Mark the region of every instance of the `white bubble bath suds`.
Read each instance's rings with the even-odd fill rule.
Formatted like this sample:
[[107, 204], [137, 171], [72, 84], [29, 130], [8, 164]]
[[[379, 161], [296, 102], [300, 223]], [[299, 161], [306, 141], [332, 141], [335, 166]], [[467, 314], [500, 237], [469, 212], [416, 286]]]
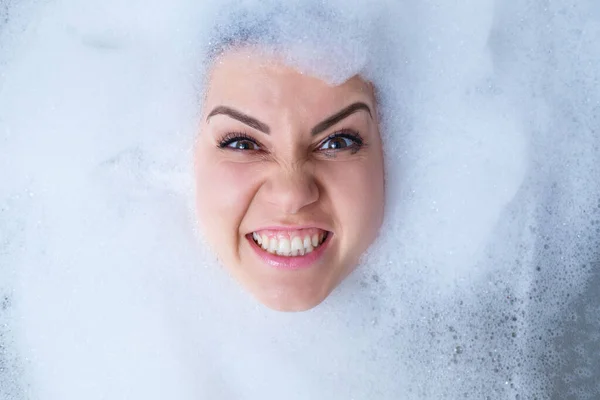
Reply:
[[[594, 0], [461, 1], [230, 1], [0, 0], [0, 400], [189, 399], [600, 399], [600, 3]], [[303, 72], [337, 84], [358, 73], [376, 86], [386, 167], [386, 214], [380, 237], [365, 255], [358, 269], [322, 305], [303, 313], [276, 313], [255, 302], [220, 268], [197, 234], [193, 202], [192, 152], [206, 72], [216, 52], [241, 43], [259, 46]]]

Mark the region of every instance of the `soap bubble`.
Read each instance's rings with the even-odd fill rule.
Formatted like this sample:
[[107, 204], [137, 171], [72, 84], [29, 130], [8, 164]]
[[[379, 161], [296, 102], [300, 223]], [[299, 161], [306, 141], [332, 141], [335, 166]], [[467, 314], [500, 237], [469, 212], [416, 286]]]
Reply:
[[[470, 0], [459, 5], [446, 2], [338, 1], [120, 1], [2, 1], [0, 8], [0, 399], [200, 398], [237, 399], [274, 398], [310, 399], [596, 398], [600, 393], [598, 262], [600, 258], [600, 92], [600, 8], [591, 0], [501, 2]], [[280, 56], [297, 69], [336, 84], [358, 73], [376, 86], [386, 164], [386, 215], [380, 237], [364, 256], [358, 269], [323, 304], [305, 313], [281, 314], [259, 305], [224, 273], [197, 233], [193, 204], [192, 151], [206, 72], [220, 48], [247, 42]]]

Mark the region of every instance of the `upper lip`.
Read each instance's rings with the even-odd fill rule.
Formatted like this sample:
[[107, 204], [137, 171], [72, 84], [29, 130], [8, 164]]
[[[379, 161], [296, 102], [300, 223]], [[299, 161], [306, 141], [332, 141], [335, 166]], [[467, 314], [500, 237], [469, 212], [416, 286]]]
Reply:
[[289, 231], [305, 229], [314, 228], [329, 232], [332, 230], [322, 224], [316, 223], [307, 223], [309, 224], [293, 225], [284, 225], [286, 224], [279, 225], [275, 224], [271, 225], [263, 226], [254, 230], [250, 231], [249, 234], [265, 230], [284, 231]]

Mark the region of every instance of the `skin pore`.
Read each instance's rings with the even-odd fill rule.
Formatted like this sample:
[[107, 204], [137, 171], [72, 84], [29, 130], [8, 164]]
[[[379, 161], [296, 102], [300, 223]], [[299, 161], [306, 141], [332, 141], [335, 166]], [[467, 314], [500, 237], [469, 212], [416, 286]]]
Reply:
[[332, 86], [317, 78], [303, 74], [277, 60], [246, 48], [227, 52], [216, 60], [208, 78], [200, 130], [195, 147], [195, 170], [198, 216], [205, 237], [223, 265], [234, 278], [262, 303], [271, 308], [284, 311], [307, 310], [321, 303], [356, 266], [360, 256], [374, 240], [382, 222], [384, 202], [383, 160], [374, 93], [371, 85], [357, 76], [338, 86]]

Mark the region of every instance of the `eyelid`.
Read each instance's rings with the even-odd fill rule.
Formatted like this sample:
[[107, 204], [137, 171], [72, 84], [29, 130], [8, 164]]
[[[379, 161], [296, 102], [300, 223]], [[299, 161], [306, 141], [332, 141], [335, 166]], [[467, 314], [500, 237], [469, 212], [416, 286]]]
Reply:
[[346, 149], [358, 148], [359, 149], [364, 147], [364, 141], [362, 137], [357, 130], [349, 129], [342, 129], [330, 134], [326, 137], [319, 141], [315, 148], [316, 151], [327, 152], [331, 152], [342, 151], [345, 149], [333, 150], [322, 150], [318, 149], [327, 141], [339, 137], [349, 138], [355, 142], [355, 145], [351, 147], [345, 148]]
[[[342, 129], [330, 134], [318, 142], [314, 147], [314, 151], [324, 153], [336, 153], [342, 151], [353, 150], [355, 152], [366, 146], [363, 139], [359, 132], [353, 129]], [[265, 146], [248, 133], [237, 131], [227, 133], [220, 138], [217, 144], [217, 147], [222, 150], [227, 149], [230, 144], [236, 141], [241, 141], [243, 140], [251, 142], [256, 145], [260, 149], [252, 150], [242, 150], [230, 148], [231, 150], [249, 152], [253, 152], [266, 151]], [[341, 149], [319, 149], [323, 144], [329, 140], [333, 139], [340, 137], [352, 140], [355, 144]]]
[[[230, 132], [221, 137], [218, 142], [217, 147], [221, 149], [225, 149], [230, 144], [236, 141], [244, 140], [249, 141], [253, 143], [261, 149], [253, 151], [259, 151], [265, 147], [261, 143], [252, 136], [244, 132], [237, 132]], [[247, 151], [251, 151], [253, 150], [245, 150]]]

